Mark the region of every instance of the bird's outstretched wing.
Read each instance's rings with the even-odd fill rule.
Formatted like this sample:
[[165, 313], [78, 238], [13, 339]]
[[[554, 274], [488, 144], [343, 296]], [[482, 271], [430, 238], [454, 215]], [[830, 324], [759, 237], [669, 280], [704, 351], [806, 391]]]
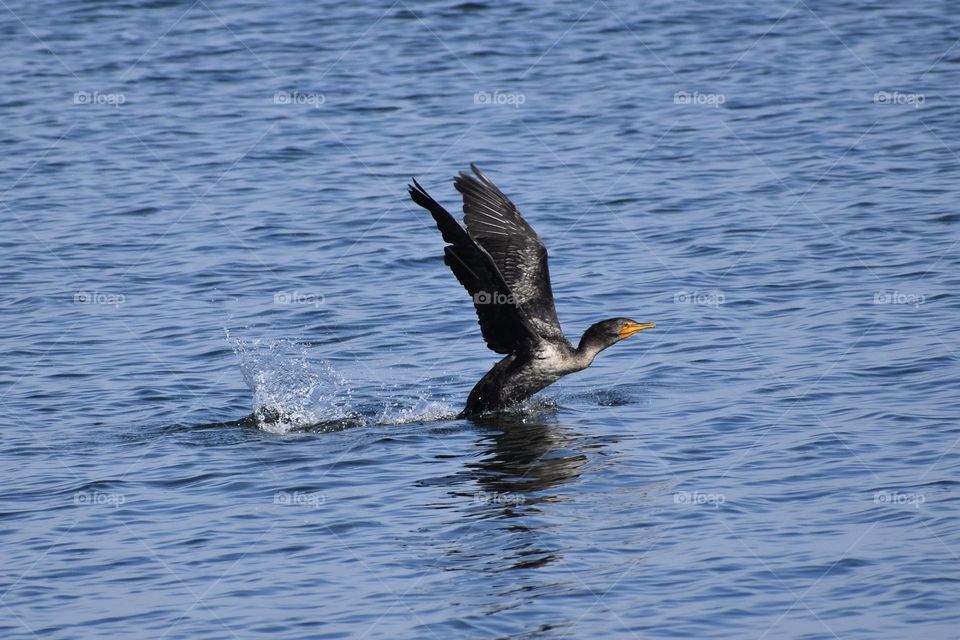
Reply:
[[455, 179], [455, 187], [463, 196], [464, 221], [469, 235], [492, 257], [500, 274], [537, 335], [544, 339], [563, 340], [564, 336], [557, 315], [549, 275], [547, 250], [539, 236], [524, 219], [517, 208], [475, 165], [470, 164], [475, 177], [461, 171]]
[[483, 337], [489, 348], [498, 353], [506, 354], [530, 347], [537, 339], [535, 333], [520, 307], [515, 303], [514, 296], [492, 257], [485, 248], [478, 243], [457, 220], [438, 203], [415, 180], [408, 188], [412, 200], [431, 213], [443, 238], [449, 244], [445, 249], [445, 262], [473, 298]]

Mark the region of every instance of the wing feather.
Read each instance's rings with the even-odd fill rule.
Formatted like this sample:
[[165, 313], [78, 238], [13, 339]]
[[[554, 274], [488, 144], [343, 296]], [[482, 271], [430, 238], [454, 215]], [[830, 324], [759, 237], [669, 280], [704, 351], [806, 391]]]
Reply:
[[507, 354], [530, 347], [536, 338], [536, 333], [520, 308], [515, 304], [513, 294], [487, 249], [480, 245], [457, 220], [438, 203], [414, 180], [408, 189], [413, 201], [431, 213], [443, 238], [449, 244], [445, 249], [445, 262], [473, 299], [482, 334], [488, 347], [498, 353]]
[[473, 176], [462, 171], [455, 179], [454, 185], [463, 197], [464, 220], [467, 232], [492, 258], [498, 270], [536, 332], [542, 339], [563, 340], [563, 334], [556, 311], [549, 274], [547, 250], [542, 240], [522, 216], [517, 206], [472, 163]]

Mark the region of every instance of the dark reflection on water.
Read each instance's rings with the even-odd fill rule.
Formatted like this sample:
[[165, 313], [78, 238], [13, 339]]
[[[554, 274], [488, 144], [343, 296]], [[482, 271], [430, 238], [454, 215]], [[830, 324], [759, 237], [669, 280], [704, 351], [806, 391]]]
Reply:
[[507, 541], [504, 545], [510, 552], [491, 556], [494, 566], [487, 569], [492, 571], [537, 569], [562, 560], [562, 552], [545, 548], [538, 534], [538, 524], [524, 524], [541, 513], [549, 513], [550, 503], [558, 499], [553, 490], [578, 478], [587, 460], [587, 456], [575, 450], [577, 435], [561, 426], [556, 418], [544, 411], [528, 416], [515, 413], [494, 417], [473, 419], [473, 423], [497, 430], [483, 436], [477, 444], [484, 452], [480, 461], [467, 463], [463, 475], [475, 483], [477, 490], [473, 498], [483, 506], [481, 518], [501, 519], [500, 526]]
[[541, 411], [530, 415], [513, 413], [483, 418], [474, 418], [472, 423], [496, 430], [483, 436], [478, 444], [484, 451], [480, 461], [467, 463], [465, 473], [491, 494], [493, 501], [504, 501], [502, 494], [515, 494], [519, 498], [559, 486], [578, 478], [588, 457], [574, 448], [578, 443], [578, 434], [562, 426], [556, 416]]

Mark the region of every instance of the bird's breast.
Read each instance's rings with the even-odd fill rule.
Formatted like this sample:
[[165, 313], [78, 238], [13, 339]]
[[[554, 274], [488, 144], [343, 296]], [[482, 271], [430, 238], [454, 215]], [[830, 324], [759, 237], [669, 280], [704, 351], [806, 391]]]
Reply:
[[555, 375], [557, 378], [568, 373], [579, 370], [574, 355], [569, 348], [564, 348], [564, 346], [552, 343], [544, 343], [538, 350], [532, 366], [536, 370], [542, 374], [547, 375]]

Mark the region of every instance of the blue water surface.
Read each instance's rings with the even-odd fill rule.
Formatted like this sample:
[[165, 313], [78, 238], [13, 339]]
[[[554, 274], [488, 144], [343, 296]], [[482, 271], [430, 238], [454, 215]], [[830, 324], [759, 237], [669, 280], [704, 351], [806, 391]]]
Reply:
[[[146, 638], [957, 638], [960, 621], [960, 333], [960, 117], [960, 15], [952, 2], [774, 1], [392, 2], [3, 0], [0, 4], [0, 272], [3, 276], [0, 334], [0, 638]], [[442, 261], [442, 241], [427, 214], [408, 201], [405, 186], [412, 175], [454, 212], [461, 206], [450, 179], [474, 161], [514, 200], [547, 243], [559, 315], [572, 341], [594, 321], [622, 315], [658, 326], [604, 352], [590, 369], [554, 384], [515, 414], [474, 421], [454, 420], [471, 386], [498, 358], [483, 345], [469, 299]], [[281, 419], [242, 420], [261, 406]]]

